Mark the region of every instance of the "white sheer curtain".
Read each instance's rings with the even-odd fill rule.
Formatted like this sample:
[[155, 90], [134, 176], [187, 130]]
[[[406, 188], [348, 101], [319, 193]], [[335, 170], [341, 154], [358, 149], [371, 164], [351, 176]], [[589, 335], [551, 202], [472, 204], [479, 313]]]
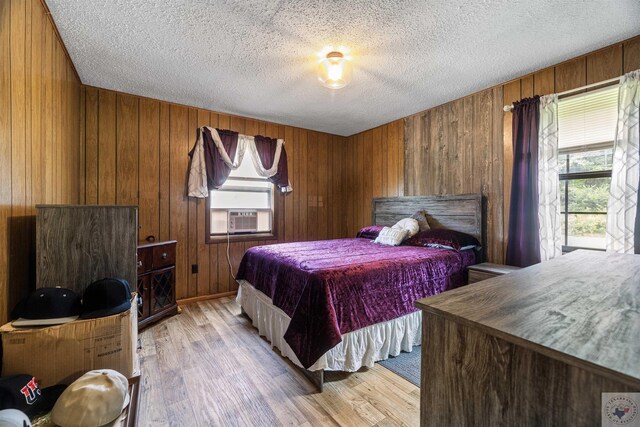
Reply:
[[540, 97], [540, 121], [538, 135], [538, 184], [539, 206], [538, 215], [539, 223], [540, 255], [541, 261], [552, 259], [562, 254], [560, 202], [559, 197], [558, 135], [558, 98], [555, 94]]
[[615, 141], [611, 182], [608, 205], [607, 218], [606, 245], [607, 251], [626, 253], [634, 253], [634, 234], [639, 177], [640, 145], [639, 125], [640, 97], [640, 70], [636, 70], [621, 77], [620, 82], [618, 102], [618, 118]]

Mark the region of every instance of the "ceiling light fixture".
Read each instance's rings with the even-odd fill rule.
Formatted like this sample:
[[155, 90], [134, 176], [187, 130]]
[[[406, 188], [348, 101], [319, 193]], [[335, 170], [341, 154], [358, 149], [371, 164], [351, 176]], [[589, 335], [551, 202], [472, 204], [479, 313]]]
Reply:
[[333, 89], [339, 89], [348, 85], [351, 79], [351, 69], [350, 58], [345, 57], [345, 55], [338, 51], [330, 51], [325, 57], [320, 60], [318, 70], [318, 80], [326, 87]]

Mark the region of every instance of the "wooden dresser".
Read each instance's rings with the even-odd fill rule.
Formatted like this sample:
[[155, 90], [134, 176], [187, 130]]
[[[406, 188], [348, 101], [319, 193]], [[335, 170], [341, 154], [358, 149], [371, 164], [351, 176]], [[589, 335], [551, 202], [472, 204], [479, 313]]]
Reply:
[[417, 301], [415, 305], [423, 310], [421, 409], [421, 426], [566, 425], [601, 425], [601, 392], [640, 392], [640, 256], [588, 251], [576, 251], [550, 261]]
[[138, 244], [137, 253], [138, 258], [137, 265], [137, 292], [140, 297], [138, 308], [138, 324], [140, 328], [167, 316], [178, 313], [175, 295], [175, 278], [176, 240], [162, 242], [146, 243]]

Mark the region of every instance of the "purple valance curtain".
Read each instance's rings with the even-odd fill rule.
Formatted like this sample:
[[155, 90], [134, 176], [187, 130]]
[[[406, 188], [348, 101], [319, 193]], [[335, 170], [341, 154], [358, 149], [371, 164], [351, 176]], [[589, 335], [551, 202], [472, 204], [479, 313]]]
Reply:
[[506, 264], [515, 266], [526, 267], [540, 262], [539, 224], [538, 211], [538, 134], [540, 118], [539, 95], [514, 103], [512, 126], [513, 138], [513, 173], [509, 214], [508, 237], [506, 255]]
[[[220, 188], [226, 181], [231, 172], [231, 168], [224, 161], [212, 137], [210, 130], [205, 127], [203, 129], [203, 137], [205, 161], [207, 174], [207, 181], [208, 189], [212, 190]], [[235, 159], [238, 142], [239, 133], [228, 130], [217, 130], [225, 150], [231, 160]]]
[[232, 170], [238, 168], [247, 151], [252, 158], [258, 174], [264, 177], [277, 186], [280, 192], [287, 194], [292, 191], [288, 175], [288, 164], [284, 141], [261, 136], [252, 137], [238, 134], [238, 132], [203, 127], [198, 129], [198, 138], [194, 147], [189, 154], [191, 159], [189, 168], [188, 187], [188, 195], [191, 197], [206, 198], [211, 190], [219, 189], [227, 180]]
[[[264, 169], [270, 169], [273, 165], [277, 147], [277, 139], [270, 138], [259, 135], [254, 137], [255, 146], [258, 156]], [[269, 181], [278, 187], [281, 192], [288, 192], [289, 185], [288, 170], [287, 157], [284, 145], [282, 145], [276, 174], [268, 178]]]

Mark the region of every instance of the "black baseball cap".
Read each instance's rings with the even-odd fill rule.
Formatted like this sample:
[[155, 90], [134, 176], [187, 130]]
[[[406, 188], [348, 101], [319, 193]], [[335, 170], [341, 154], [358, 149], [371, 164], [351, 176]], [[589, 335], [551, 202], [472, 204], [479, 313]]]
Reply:
[[17, 409], [23, 412], [29, 416], [33, 416], [50, 411], [53, 407], [58, 398], [67, 387], [66, 385], [57, 385], [41, 389], [34, 376], [23, 374], [4, 377], [0, 377], [0, 410], [9, 409]]
[[77, 319], [81, 309], [80, 298], [73, 290], [59, 287], [53, 288], [40, 288], [33, 292], [16, 306], [12, 313], [17, 319], [12, 322], [12, 325], [16, 327], [39, 326], [45, 326], [56, 325], [66, 323]]
[[82, 312], [80, 318], [87, 319], [103, 317], [120, 313], [130, 309], [132, 296], [128, 281], [124, 279], [116, 278], [106, 278], [91, 283], [84, 291], [82, 302]]

